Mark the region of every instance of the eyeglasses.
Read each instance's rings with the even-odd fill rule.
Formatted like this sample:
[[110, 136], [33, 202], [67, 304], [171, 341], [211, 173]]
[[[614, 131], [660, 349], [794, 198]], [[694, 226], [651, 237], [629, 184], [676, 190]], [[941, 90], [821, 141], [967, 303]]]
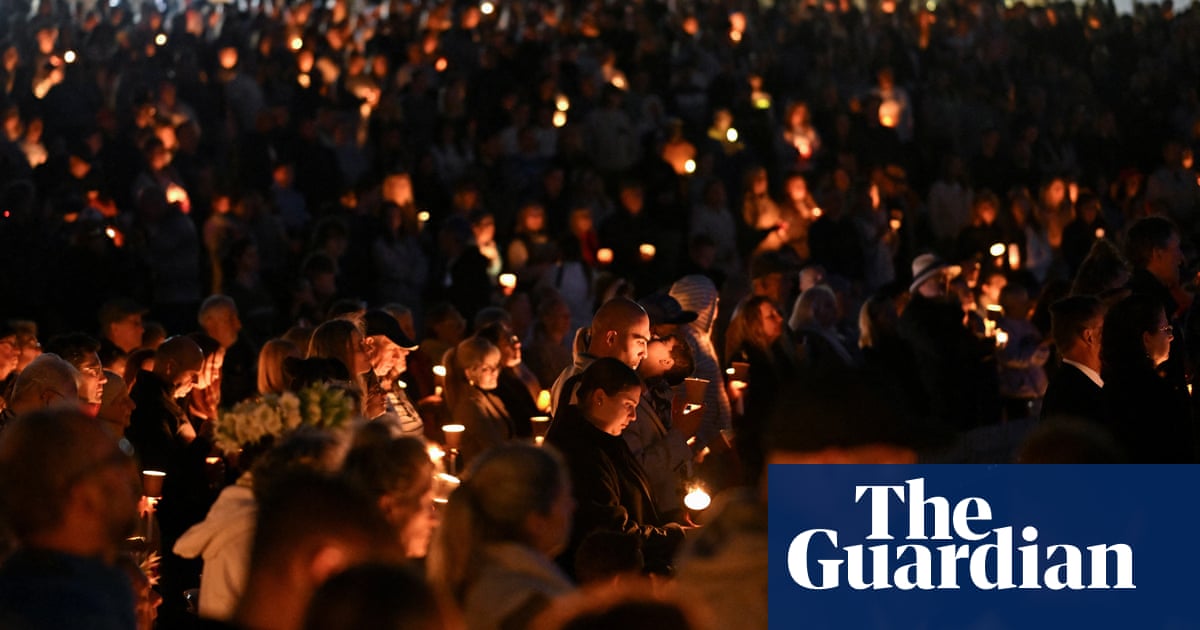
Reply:
[[1161, 333], [1173, 333], [1173, 326], [1169, 324], [1159, 327], [1158, 332]]

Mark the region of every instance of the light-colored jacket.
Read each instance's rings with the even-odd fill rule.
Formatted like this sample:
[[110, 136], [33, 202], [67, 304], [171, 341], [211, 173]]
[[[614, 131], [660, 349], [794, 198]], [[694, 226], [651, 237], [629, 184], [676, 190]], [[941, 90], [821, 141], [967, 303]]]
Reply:
[[484, 551], [484, 556], [478, 576], [467, 590], [463, 610], [468, 630], [498, 630], [502, 628], [523, 628], [553, 600], [574, 591], [574, 585], [552, 560], [526, 546], [515, 543], [501, 543], [488, 546]]
[[173, 546], [174, 553], [186, 558], [203, 558], [204, 563], [201, 578], [199, 612], [201, 617], [223, 621], [232, 619], [235, 608], [244, 590], [249, 567], [250, 553], [255, 530], [257, 504], [246, 473], [237, 484], [224, 488], [204, 520], [188, 529]]

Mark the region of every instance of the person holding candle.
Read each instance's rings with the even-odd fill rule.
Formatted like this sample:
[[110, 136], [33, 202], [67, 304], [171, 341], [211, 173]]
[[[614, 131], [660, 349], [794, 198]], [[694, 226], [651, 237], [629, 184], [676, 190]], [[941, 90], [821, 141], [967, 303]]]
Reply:
[[633, 369], [615, 357], [596, 358], [581, 375], [576, 402], [558, 409], [545, 441], [562, 452], [571, 472], [573, 493], [578, 506], [575, 517], [576, 523], [568, 550], [558, 559], [564, 567], [571, 568], [575, 550], [586, 535], [596, 530], [605, 529], [635, 534], [643, 540], [647, 570], [667, 573], [674, 553], [685, 535], [680, 525], [670, 521], [658, 512], [652, 488], [645, 472], [621, 436], [626, 427], [637, 419], [637, 409], [643, 388], [641, 380]]
[[465, 427], [461, 450], [463, 460], [468, 463], [485, 451], [515, 437], [516, 432], [511, 415], [501, 399], [496, 393], [500, 375], [501, 351], [493, 344], [481, 337], [471, 337], [462, 342], [447, 354], [446, 401], [454, 420]]
[[681, 336], [672, 335], [660, 338], [656, 337], [648, 344], [647, 357], [639, 366], [637, 372], [643, 380], [643, 390], [637, 408], [637, 421], [632, 423], [620, 435], [645, 472], [655, 499], [657, 511], [671, 520], [683, 522], [680, 490], [683, 479], [690, 477], [693, 451], [687, 440], [694, 438], [702, 421], [701, 408], [690, 408], [676, 400], [672, 387], [679, 385], [693, 373], [695, 364], [690, 346]]
[[523, 444], [508, 444], [485, 453], [472, 464], [460, 486], [452, 493], [445, 508], [443, 523], [436, 534], [427, 564], [430, 581], [462, 609], [468, 630], [498, 630], [502, 628], [525, 628], [556, 599], [574, 591], [574, 585], [552, 560], [565, 549], [572, 529], [572, 512], [575, 508], [571, 480], [560, 456], [552, 450]]

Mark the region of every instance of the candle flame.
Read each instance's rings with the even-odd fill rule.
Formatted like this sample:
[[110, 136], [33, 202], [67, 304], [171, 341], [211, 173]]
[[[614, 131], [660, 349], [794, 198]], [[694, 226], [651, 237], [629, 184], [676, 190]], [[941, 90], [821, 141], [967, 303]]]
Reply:
[[711, 497], [704, 489], [698, 486], [691, 487], [684, 498], [684, 503], [687, 508], [694, 511], [701, 511], [707, 509], [711, 504]]

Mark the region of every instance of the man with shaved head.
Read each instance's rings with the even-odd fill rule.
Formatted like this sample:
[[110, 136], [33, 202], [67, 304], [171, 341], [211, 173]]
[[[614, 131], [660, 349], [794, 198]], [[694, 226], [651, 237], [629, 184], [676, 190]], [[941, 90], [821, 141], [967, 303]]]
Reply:
[[142, 370], [130, 394], [136, 405], [126, 435], [135, 448], [143, 468], [164, 471], [168, 469], [174, 452], [191, 442], [196, 433], [184, 411], [176, 402], [192, 389], [204, 359], [201, 348], [188, 337], [173, 337], [163, 342], [156, 352], [153, 372]]
[[559, 407], [575, 402], [574, 393], [578, 378], [587, 367], [598, 358], [616, 358], [635, 370], [647, 355], [647, 347], [651, 337], [649, 316], [640, 304], [620, 296], [603, 304], [594, 315], [590, 327], [577, 332], [575, 340], [575, 359], [573, 365], [563, 370], [552, 388], [552, 410], [556, 413]]

